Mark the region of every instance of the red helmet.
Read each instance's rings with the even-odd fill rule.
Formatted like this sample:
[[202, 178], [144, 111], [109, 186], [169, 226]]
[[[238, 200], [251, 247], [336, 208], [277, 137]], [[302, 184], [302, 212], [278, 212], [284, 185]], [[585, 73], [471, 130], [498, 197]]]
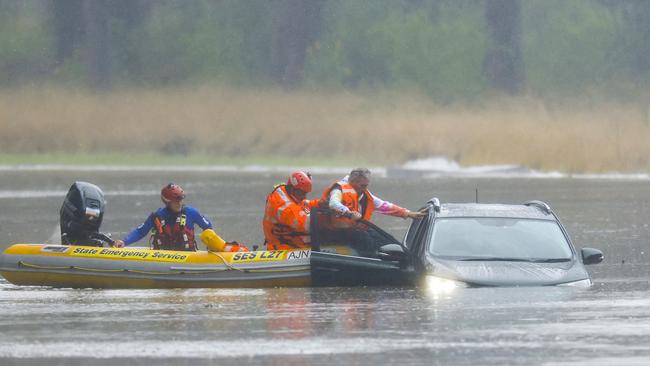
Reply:
[[290, 176], [288, 180], [287, 184], [306, 193], [311, 192], [312, 186], [311, 175], [302, 171], [294, 171]]
[[178, 202], [185, 198], [184, 190], [178, 185], [170, 183], [164, 187], [161, 191], [161, 199], [166, 203], [173, 201]]

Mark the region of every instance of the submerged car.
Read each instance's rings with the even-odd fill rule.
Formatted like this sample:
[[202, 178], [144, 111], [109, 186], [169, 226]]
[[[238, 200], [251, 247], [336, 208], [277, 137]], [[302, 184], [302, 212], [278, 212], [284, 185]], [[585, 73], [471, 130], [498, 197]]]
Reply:
[[540, 201], [528, 201], [521, 205], [485, 204], [440, 204], [437, 199], [432, 199], [429, 204], [431, 214], [427, 217], [413, 222], [405, 238], [405, 245], [410, 251], [415, 271], [427, 275], [427, 282], [447, 286], [546, 286], [551, 285], [587, 287], [591, 285], [591, 279], [584, 266], [601, 262], [604, 254], [597, 249], [587, 248], [577, 251], [560, 220], [547, 203]]
[[592, 284], [589, 274], [583, 265], [599, 263], [603, 260], [603, 253], [597, 249], [585, 248], [578, 251], [573, 244], [566, 230], [549, 205], [541, 201], [530, 201], [519, 205], [462, 203], [442, 203], [434, 197], [425, 206], [429, 213], [427, 217], [413, 221], [402, 244], [393, 239], [394, 244], [384, 245], [379, 252], [379, 259], [362, 258], [315, 252], [312, 256], [312, 273], [319, 270], [321, 276], [331, 276], [335, 281], [363, 279], [367, 284], [374, 284], [425, 281], [428, 286], [442, 288], [492, 286], [572, 286], [587, 287]]

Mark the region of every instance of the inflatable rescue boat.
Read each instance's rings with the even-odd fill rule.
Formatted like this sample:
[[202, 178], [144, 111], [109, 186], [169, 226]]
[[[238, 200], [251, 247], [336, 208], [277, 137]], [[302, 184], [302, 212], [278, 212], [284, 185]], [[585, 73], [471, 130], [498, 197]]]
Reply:
[[[277, 251], [249, 251], [246, 246], [236, 243], [227, 243], [211, 229], [204, 230], [200, 236], [208, 251], [187, 251], [157, 250], [143, 247], [115, 248], [113, 240], [108, 236], [99, 232], [104, 213], [105, 200], [99, 187], [87, 182], [75, 182], [71, 187], [60, 210], [61, 245], [43, 244], [13, 244], [0, 255], [0, 274], [14, 285], [84, 288], [180, 288], [287, 287], [380, 285], [409, 283], [412, 272], [404, 260], [405, 248], [398, 244], [390, 244], [380, 248], [376, 258], [360, 256], [353, 243], [346, 245], [328, 245], [321, 242], [317, 231], [318, 214], [316, 209], [311, 212], [312, 249]], [[366, 221], [384, 236], [387, 243], [399, 243], [395, 238]]]
[[307, 286], [311, 285], [310, 272], [310, 250], [237, 252], [181, 251], [153, 250], [146, 248], [109, 248], [82, 246], [31, 244], [15, 244], [6, 249], [0, 256], [0, 274], [8, 281], [17, 285], [83, 288], [177, 288], [246, 287]]

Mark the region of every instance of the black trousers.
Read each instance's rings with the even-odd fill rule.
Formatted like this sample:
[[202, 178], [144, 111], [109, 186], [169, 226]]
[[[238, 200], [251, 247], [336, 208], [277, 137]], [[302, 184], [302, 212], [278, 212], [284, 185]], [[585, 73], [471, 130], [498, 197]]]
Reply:
[[345, 229], [331, 230], [323, 229], [320, 233], [321, 243], [330, 243], [344, 245], [348, 245], [358, 251], [361, 256], [376, 258], [377, 256], [377, 251], [382, 245], [389, 244], [390, 240], [381, 235], [375, 230], [371, 228], [364, 229], [352, 228], [350, 229]]

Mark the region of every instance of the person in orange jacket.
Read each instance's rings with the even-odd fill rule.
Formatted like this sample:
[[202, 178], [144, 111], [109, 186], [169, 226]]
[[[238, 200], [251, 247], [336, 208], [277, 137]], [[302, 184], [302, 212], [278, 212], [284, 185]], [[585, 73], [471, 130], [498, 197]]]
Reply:
[[302, 171], [295, 171], [290, 176], [286, 184], [277, 185], [267, 197], [265, 213], [263, 220], [263, 228], [267, 250], [286, 250], [302, 248], [310, 248], [310, 235], [309, 231], [310, 223], [310, 209], [318, 206], [321, 200], [307, 200], [306, 196], [312, 189], [311, 175]]
[[372, 194], [368, 189], [370, 181], [370, 171], [365, 168], [352, 169], [349, 175], [338, 181], [331, 184], [323, 193], [322, 200], [335, 214], [327, 217], [323, 222], [320, 232], [324, 240], [341, 244], [352, 244], [364, 255], [373, 256], [378, 246], [383, 244], [382, 239], [374, 230], [358, 223], [359, 220], [370, 221], [375, 211], [385, 215], [414, 219], [426, 216], [425, 212], [414, 212], [384, 200]]

